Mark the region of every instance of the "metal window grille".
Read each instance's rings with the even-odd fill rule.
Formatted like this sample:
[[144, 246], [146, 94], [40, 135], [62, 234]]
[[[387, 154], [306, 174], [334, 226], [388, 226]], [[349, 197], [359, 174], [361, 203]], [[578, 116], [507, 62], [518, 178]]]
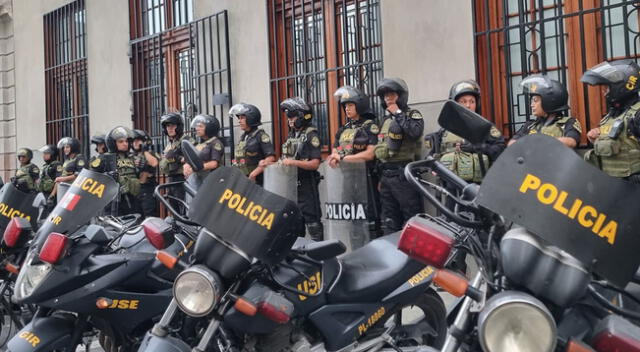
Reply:
[[531, 115], [529, 102], [522, 92], [520, 83], [524, 77], [536, 73], [543, 73], [567, 85], [570, 95], [571, 115], [576, 117], [582, 124], [584, 132], [595, 126], [605, 111], [601, 89], [588, 87], [580, 82], [581, 75], [589, 68], [602, 61], [638, 57], [639, 32], [638, 23], [640, 1], [634, 0], [566, 1], [558, 0], [474, 0], [476, 66], [477, 77], [483, 89], [482, 105], [490, 108], [484, 114], [498, 122], [511, 136]]
[[47, 143], [55, 144], [62, 137], [71, 136], [79, 139], [83, 146], [83, 153], [89, 155], [89, 119], [86, 43], [86, 13], [84, 0], [78, 0], [44, 15], [45, 59], [46, 121]]
[[131, 39], [152, 36], [187, 24], [193, 21], [193, 0], [129, 0], [131, 19]]
[[[268, 0], [269, 18], [269, 32], [271, 45], [270, 64], [273, 125], [275, 140], [282, 143], [287, 135], [287, 122], [279, 110], [279, 103], [286, 98], [297, 96], [304, 98], [314, 111], [314, 124], [317, 125], [322, 145], [328, 149], [334, 133], [344, 121], [337, 103], [333, 97], [333, 93], [339, 86], [347, 84], [363, 89], [366, 94], [374, 95], [377, 83], [382, 77], [382, 50], [379, 0], [356, 1], [340, 0], [329, 1], [315, 0]], [[377, 106], [372, 96], [372, 107]]]
[[[154, 144], [160, 151], [166, 143], [160, 123], [160, 117], [165, 113], [171, 111], [180, 112], [185, 118], [185, 130], [188, 131], [191, 119], [198, 114], [210, 114], [216, 116], [221, 122], [223, 136], [227, 137], [226, 146], [232, 146], [232, 132], [225, 120], [231, 101], [231, 87], [227, 14], [225, 11], [191, 22], [177, 29], [170, 29], [154, 35], [135, 38], [140, 31], [142, 14], [132, 17], [131, 28], [131, 57], [133, 81], [133, 119], [135, 127], [147, 131], [154, 140]], [[190, 0], [171, 1], [175, 9], [179, 6], [185, 11], [192, 8]], [[132, 0], [131, 9], [135, 13], [140, 2]], [[180, 21], [176, 18], [169, 18], [169, 22]], [[182, 20], [192, 20], [190, 14]], [[231, 147], [226, 150], [231, 153]]]

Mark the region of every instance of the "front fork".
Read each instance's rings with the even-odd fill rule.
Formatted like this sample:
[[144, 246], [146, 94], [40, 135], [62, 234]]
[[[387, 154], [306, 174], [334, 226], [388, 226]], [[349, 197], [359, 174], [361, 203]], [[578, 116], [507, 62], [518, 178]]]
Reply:
[[[473, 301], [469, 296], [465, 297], [454, 322], [450, 328], [446, 339], [441, 351], [444, 352], [453, 352], [458, 350], [460, 343], [458, 337], [460, 333], [466, 333], [470, 319], [470, 308]], [[480, 286], [482, 275], [480, 271], [478, 271], [472, 281], [471, 286], [478, 289]]]

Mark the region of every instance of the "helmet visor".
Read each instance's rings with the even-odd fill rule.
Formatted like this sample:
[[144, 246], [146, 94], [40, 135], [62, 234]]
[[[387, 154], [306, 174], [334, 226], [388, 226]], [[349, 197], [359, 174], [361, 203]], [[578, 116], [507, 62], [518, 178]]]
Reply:
[[133, 139], [134, 135], [131, 129], [130, 129], [126, 127], [121, 126], [114, 128], [110, 133], [110, 137], [115, 141], [119, 140], [120, 139]]
[[232, 117], [237, 117], [242, 115], [246, 115], [249, 111], [249, 108], [244, 104], [240, 103], [235, 105], [231, 107], [229, 111], [229, 115]]
[[191, 122], [190, 127], [191, 129], [195, 129], [199, 123], [200, 124], [206, 125], [206, 124], [208, 121], [207, 120], [204, 116], [200, 115], [197, 115]]
[[60, 149], [64, 148], [64, 146], [73, 144], [72, 143], [72, 141], [71, 137], [64, 137], [58, 142], [57, 147], [59, 149]]
[[616, 83], [624, 81], [626, 75], [616, 67], [608, 62], [603, 62], [593, 67], [586, 72], [584, 74], [581, 79], [582, 82], [592, 85], [607, 84], [607, 85]]
[[524, 92], [530, 94], [536, 94], [541, 89], [546, 89], [551, 88], [552, 84], [549, 78], [545, 76], [535, 75], [536, 76], [531, 76], [524, 79], [520, 84], [523, 88]]
[[351, 99], [353, 98], [361, 95], [360, 91], [356, 88], [351, 86], [343, 86], [339, 88], [334, 92], [334, 97], [335, 97], [340, 100], [344, 100]]

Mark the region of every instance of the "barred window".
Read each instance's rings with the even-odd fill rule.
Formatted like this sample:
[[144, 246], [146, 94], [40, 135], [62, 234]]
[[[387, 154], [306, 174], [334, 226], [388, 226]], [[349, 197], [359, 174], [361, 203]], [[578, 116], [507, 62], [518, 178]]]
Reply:
[[477, 78], [483, 90], [482, 105], [486, 108], [483, 114], [496, 122], [506, 135], [512, 135], [531, 115], [530, 106], [519, 85], [524, 77], [537, 73], [544, 73], [566, 85], [570, 96], [570, 114], [580, 120], [584, 133], [597, 125], [601, 117], [606, 111], [602, 89], [583, 85], [579, 80], [585, 71], [602, 61], [629, 58], [638, 59], [639, 34], [638, 19], [640, 15], [638, 9], [640, 4], [633, 0], [597, 0], [588, 2], [553, 0], [473, 0]]
[[86, 41], [86, 13], [84, 0], [78, 0], [44, 15], [45, 53], [46, 126], [47, 143], [55, 144], [61, 137], [69, 136], [78, 138], [83, 146], [83, 153], [89, 155], [89, 118], [87, 68]]
[[317, 126], [324, 151], [328, 151], [336, 131], [345, 121], [337, 102], [333, 97], [334, 90], [345, 84], [356, 86], [372, 97], [372, 106], [376, 108], [374, 97], [376, 85], [382, 77], [382, 48], [379, 0], [335, 0], [331, 1], [313, 0], [297, 0], [293, 1], [267, 0], [269, 21], [271, 89], [274, 138], [278, 147], [287, 137], [288, 123], [279, 110], [279, 103], [287, 98], [297, 96], [304, 98], [314, 111], [314, 124]]

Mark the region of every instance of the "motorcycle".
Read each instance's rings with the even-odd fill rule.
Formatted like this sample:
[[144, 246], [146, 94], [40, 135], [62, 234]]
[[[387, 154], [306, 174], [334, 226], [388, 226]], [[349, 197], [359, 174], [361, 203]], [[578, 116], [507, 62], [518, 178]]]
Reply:
[[[614, 180], [585, 164], [571, 151], [550, 137], [542, 136], [527, 136], [506, 150], [486, 176], [481, 186], [466, 183], [433, 158], [408, 164], [404, 174], [429, 201], [439, 209], [447, 220], [465, 227], [467, 232], [439, 226], [434, 218], [424, 215], [411, 219], [405, 228], [398, 247], [412, 257], [438, 268], [433, 281], [447, 292], [462, 298], [450, 315], [450, 328], [442, 351], [594, 351], [640, 351], [640, 328], [623, 317], [638, 319], [638, 313], [613, 304], [597, 286], [603, 286], [636, 301], [636, 297], [621, 288], [633, 278], [638, 262], [628, 249], [634, 247], [634, 237], [628, 235], [633, 223], [625, 222], [625, 209], [614, 216], [620, 223], [617, 240], [624, 245], [611, 246], [611, 233], [594, 231], [591, 227], [585, 232], [575, 225], [585, 227], [584, 214], [571, 216], [571, 210], [580, 213], [581, 204], [593, 204], [603, 214], [615, 214], [606, 199], [598, 203], [577, 180], [589, 180], [589, 187], [619, 189], [634, 194], [635, 190], [618, 180]], [[446, 121], [460, 129], [455, 132], [474, 142], [483, 140], [482, 127], [464, 131], [464, 127], [481, 125], [480, 117], [452, 102], [447, 102], [440, 116], [440, 122]], [[459, 205], [451, 211], [429, 192], [429, 188], [439, 188], [417, 177], [421, 168], [434, 172], [461, 191], [462, 197], [450, 196]], [[443, 263], [460, 251], [470, 253], [477, 263], [478, 271], [471, 280], [444, 268]], [[535, 194], [533, 199], [524, 197], [531, 188], [539, 188], [529, 182], [534, 176], [547, 181], [545, 188], [556, 189], [556, 200], [549, 202], [545, 192]], [[570, 194], [580, 201], [565, 209], [565, 200]], [[524, 226], [507, 226], [505, 218]], [[612, 257], [616, 262], [616, 269], [612, 270]], [[608, 226], [602, 218], [600, 228]], [[527, 184], [519, 182], [528, 178]]]
[[[293, 202], [264, 190], [250, 181], [234, 168], [220, 167], [211, 173], [203, 183], [190, 209], [190, 218], [202, 225], [193, 252], [193, 262], [188, 265], [180, 260], [165, 260], [169, 266], [181, 271], [173, 286], [174, 297], [161, 319], [145, 337], [138, 351], [191, 351], [242, 351], [420, 351], [427, 345], [441, 347], [446, 329], [444, 303], [430, 286], [433, 269], [414, 261], [396, 249], [399, 233], [380, 238], [344, 256], [345, 245], [336, 240], [314, 242], [297, 237], [305, 232], [300, 212]], [[183, 142], [183, 150], [187, 160], [196, 171], [200, 168], [194, 147]], [[409, 323], [403, 308], [416, 307], [423, 316]]]
[[[165, 247], [176, 256], [183, 256], [192, 244], [193, 228], [170, 219], [149, 218], [140, 224], [138, 215], [119, 217], [97, 217], [118, 193], [119, 187], [112, 177], [84, 169], [36, 233], [15, 283], [13, 299], [16, 303], [36, 306], [32, 320], [8, 342], [8, 351], [49, 351], [54, 350], [75, 351], [78, 345], [85, 343], [96, 334], [104, 351], [126, 351], [135, 349], [139, 339], [170, 302], [172, 281], [176, 275], [155, 260], [155, 245]], [[164, 243], [163, 239], [171, 239], [171, 243]]]

